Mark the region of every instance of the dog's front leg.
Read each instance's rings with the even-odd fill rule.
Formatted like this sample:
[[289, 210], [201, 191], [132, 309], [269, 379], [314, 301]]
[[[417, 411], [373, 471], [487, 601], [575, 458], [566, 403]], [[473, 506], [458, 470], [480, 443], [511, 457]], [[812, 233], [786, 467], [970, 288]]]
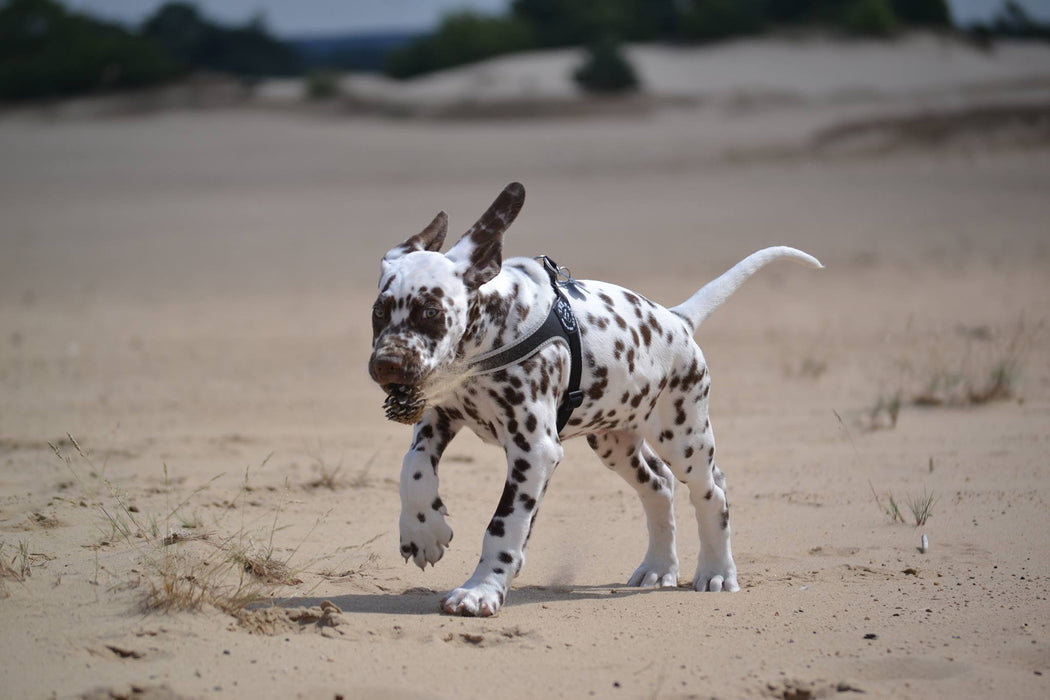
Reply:
[[459, 422], [450, 420], [448, 413], [440, 409], [429, 409], [415, 426], [411, 447], [404, 457], [400, 480], [400, 492], [402, 508], [400, 518], [400, 551], [406, 562], [410, 558], [423, 570], [427, 563], [434, 564], [440, 560], [454, 533], [445, 521], [446, 509], [438, 493], [438, 463], [445, 448], [460, 426]]
[[540, 436], [527, 439], [518, 433], [507, 448], [508, 474], [502, 496], [484, 537], [481, 558], [471, 578], [460, 587], [450, 592], [442, 601], [443, 610], [452, 614], [487, 617], [496, 614], [503, 604], [511, 581], [524, 565], [524, 552], [541, 500], [553, 471], [562, 458], [563, 449], [557, 437]]

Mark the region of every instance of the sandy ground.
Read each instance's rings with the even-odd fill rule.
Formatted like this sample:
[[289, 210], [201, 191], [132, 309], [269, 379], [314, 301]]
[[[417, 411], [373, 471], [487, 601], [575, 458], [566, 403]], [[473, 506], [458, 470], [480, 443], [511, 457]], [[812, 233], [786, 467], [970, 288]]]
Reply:
[[[843, 121], [902, 112], [915, 95], [852, 102], [800, 99], [751, 109], [701, 104], [640, 115], [526, 121], [398, 122], [252, 109], [166, 112], [120, 118], [39, 118], [21, 113], [0, 119], [0, 615], [0, 697], [348, 697], [415, 698], [548, 697], [651, 698], [820, 697], [864, 691], [867, 697], [1047, 697], [1050, 669], [1050, 330], [1050, 151], [1037, 123], [977, 122], [936, 140], [878, 120], [847, 149], [816, 150], [813, 136]], [[442, 491], [457, 538], [438, 567], [422, 573], [399, 557], [397, 475], [410, 430], [382, 418], [382, 393], [367, 379], [368, 317], [380, 255], [444, 209], [463, 231], [511, 179], [526, 183], [528, 202], [506, 241], [508, 255], [550, 254], [581, 278], [611, 279], [671, 305], [757, 247], [784, 242], [812, 252], [828, 266], [819, 272], [784, 263], [764, 270], [701, 328], [698, 337], [713, 371], [712, 415], [733, 508], [733, 536], [742, 589], [737, 595], [623, 589], [648, 540], [633, 490], [603, 468], [581, 440], [569, 442], [530, 543], [528, 562], [499, 617], [482, 620], [440, 615], [438, 597], [469, 576], [505, 477], [500, 453], [465, 433], [452, 442], [442, 466]], [[699, 548], [688, 499], [678, 493], [679, 554], [687, 576]], [[997, 87], [950, 92], [953, 105], [996, 102]], [[908, 505], [926, 494], [936, 498], [927, 524], [917, 528]], [[199, 611], [146, 610], [147, 603], [190, 603], [196, 596], [206, 603]], [[996, 370], [1010, 397], [978, 403]], [[994, 76], [1013, 100], [1019, 88], [1005, 69]], [[263, 602], [239, 609], [240, 593], [260, 594]], [[892, 495], [906, 523], [886, 514]]]

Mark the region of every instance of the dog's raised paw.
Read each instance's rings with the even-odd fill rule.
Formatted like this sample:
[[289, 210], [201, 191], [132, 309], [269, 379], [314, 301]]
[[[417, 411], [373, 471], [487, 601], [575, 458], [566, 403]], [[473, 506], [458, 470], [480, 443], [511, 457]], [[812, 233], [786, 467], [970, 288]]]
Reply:
[[423, 570], [428, 563], [434, 565], [441, 559], [453, 536], [453, 531], [447, 524], [441, 512], [432, 509], [428, 511], [412, 512], [403, 511], [400, 518], [400, 551], [406, 562], [410, 559]]
[[503, 590], [497, 586], [492, 584], [483, 583], [470, 587], [461, 587], [453, 590], [442, 599], [441, 606], [442, 610], [449, 614], [467, 616], [489, 617], [497, 614], [502, 606], [505, 598]]

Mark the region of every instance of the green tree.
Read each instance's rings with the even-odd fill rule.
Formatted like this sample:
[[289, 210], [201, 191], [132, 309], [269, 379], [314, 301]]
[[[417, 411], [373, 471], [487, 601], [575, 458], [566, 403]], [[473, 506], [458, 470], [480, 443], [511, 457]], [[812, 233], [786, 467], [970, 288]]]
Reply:
[[538, 44], [544, 47], [556, 47], [583, 44], [595, 34], [601, 24], [615, 22], [616, 9], [605, 2], [586, 0], [514, 0], [511, 5], [513, 16], [527, 23], [530, 27]]
[[54, 97], [95, 91], [144, 86], [168, 80], [179, 74], [178, 66], [156, 44], [131, 34], [120, 26], [97, 21], [67, 10], [53, 0], [11, 0], [0, 7], [0, 98], [11, 99]]
[[1050, 23], [1042, 23], [1032, 18], [1022, 6], [1014, 0], [1007, 0], [992, 22], [991, 27], [976, 27], [978, 31], [984, 30], [989, 36], [996, 35], [1020, 37], [1034, 39], [1050, 40]]
[[512, 15], [529, 24], [541, 46], [552, 47], [589, 44], [611, 37], [629, 41], [650, 41], [673, 37], [678, 31], [681, 0], [514, 0], [511, 5]]
[[916, 25], [948, 27], [952, 25], [952, 19], [950, 9], [946, 0], [891, 0], [891, 7], [895, 15], [904, 23]]
[[450, 14], [445, 17], [435, 33], [418, 39], [390, 55], [387, 66], [387, 74], [397, 78], [407, 78], [433, 71], [477, 61], [497, 55], [534, 48], [536, 44], [530, 27], [516, 18], [493, 17], [467, 11]]
[[843, 9], [840, 22], [842, 28], [851, 34], [867, 36], [887, 36], [893, 33], [897, 28], [897, 19], [887, 0], [854, 0]]
[[254, 20], [241, 27], [224, 27], [207, 20], [192, 4], [185, 2], [169, 2], [158, 9], [142, 26], [142, 34], [163, 46], [169, 54], [189, 68], [229, 73], [249, 78], [270, 75], [286, 75], [296, 72], [298, 65], [297, 57], [291, 49], [270, 35], [261, 20]]
[[762, 12], [772, 23], [820, 23], [832, 21], [835, 17], [850, 0], [763, 0]]
[[684, 39], [695, 41], [711, 41], [735, 36], [759, 33], [764, 27], [764, 15], [758, 0], [692, 0], [681, 13], [681, 32]]
[[640, 86], [634, 69], [623, 54], [621, 46], [609, 35], [596, 40], [589, 45], [585, 61], [573, 74], [575, 81], [586, 91], [600, 93], [620, 93], [634, 91]]

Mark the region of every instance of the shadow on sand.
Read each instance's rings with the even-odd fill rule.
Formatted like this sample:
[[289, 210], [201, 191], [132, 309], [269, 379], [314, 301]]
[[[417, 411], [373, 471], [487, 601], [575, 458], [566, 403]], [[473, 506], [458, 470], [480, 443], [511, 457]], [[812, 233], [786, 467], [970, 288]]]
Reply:
[[[354, 613], [400, 615], [430, 615], [440, 611], [440, 602], [444, 593], [424, 588], [413, 588], [400, 593], [386, 593], [350, 594], [321, 597], [292, 597], [275, 599], [273, 605], [288, 608], [320, 606], [325, 600], [333, 603], [344, 613]], [[522, 606], [561, 602], [577, 602], [606, 600], [642, 594], [651, 595], [673, 592], [679, 589], [626, 588], [607, 585], [591, 586], [529, 586], [512, 589], [505, 607], [511, 608]]]

